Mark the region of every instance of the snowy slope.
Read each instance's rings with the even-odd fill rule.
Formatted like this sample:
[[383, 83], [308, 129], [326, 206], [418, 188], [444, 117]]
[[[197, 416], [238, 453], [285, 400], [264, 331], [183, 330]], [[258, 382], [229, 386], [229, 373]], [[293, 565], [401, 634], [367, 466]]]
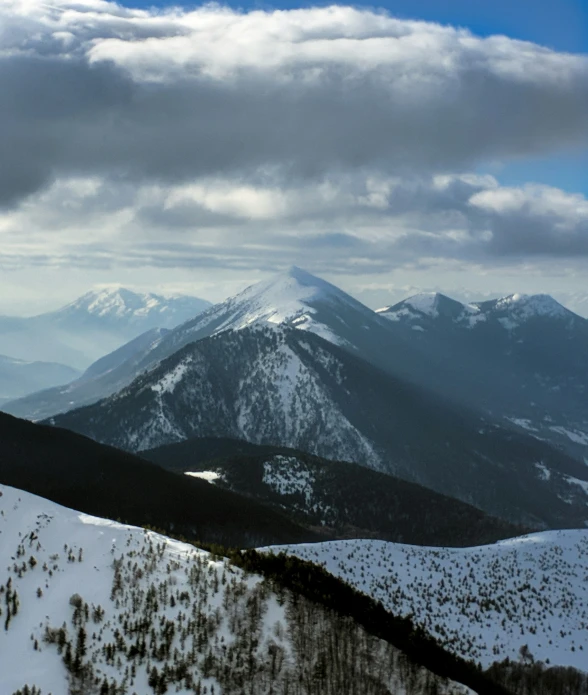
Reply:
[[380, 317], [376, 313], [333, 285], [293, 265], [290, 269], [265, 281], [252, 285], [239, 294], [210, 308], [195, 319], [180, 326], [162, 339], [160, 343], [145, 360], [145, 365], [164, 358], [189, 342], [230, 330], [240, 330], [247, 327], [280, 325], [292, 327], [313, 333], [381, 365], [387, 361], [390, 350], [390, 328], [387, 321]]
[[[41, 687], [42, 695], [66, 695], [74, 685], [86, 692], [114, 692], [115, 684], [130, 695], [168, 692], [224, 694], [284, 692], [282, 685], [314, 671], [323, 650], [331, 648], [329, 635], [343, 624], [302, 599], [294, 605], [288, 592], [277, 594], [261, 577], [246, 574], [207, 553], [148, 531], [77, 513], [16, 489], [0, 485], [0, 579], [3, 628], [0, 632], [0, 693], [10, 695], [25, 685]], [[442, 680], [412, 664], [396, 649], [352, 626], [347, 636], [340, 631], [341, 644], [351, 638], [355, 651], [353, 674], [358, 684], [347, 692], [368, 695], [388, 690], [407, 695], [426, 695], [434, 682], [441, 694], [469, 693], [468, 688]], [[352, 666], [341, 665], [334, 678], [349, 683]], [[309, 692], [302, 684], [288, 691], [295, 695]], [[169, 690], [162, 688], [163, 675]]]
[[485, 546], [462, 549], [430, 548], [367, 540], [336, 541], [327, 543], [272, 547], [266, 550], [276, 553], [282, 550], [323, 566], [330, 572], [378, 600], [391, 611], [403, 615], [410, 615], [449, 650], [461, 656], [481, 662], [484, 667], [508, 657], [517, 661], [521, 646], [527, 645], [534, 658], [555, 665], [571, 666], [588, 672], [588, 529], [537, 533]]

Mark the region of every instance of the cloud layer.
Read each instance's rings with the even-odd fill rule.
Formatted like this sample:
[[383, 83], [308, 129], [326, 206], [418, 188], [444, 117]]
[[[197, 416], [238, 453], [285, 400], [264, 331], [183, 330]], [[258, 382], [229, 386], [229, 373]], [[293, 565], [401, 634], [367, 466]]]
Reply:
[[213, 5], [186, 12], [175, 10], [159, 14], [130, 10], [98, 0], [53, 3], [4, 1], [0, 9], [0, 73], [2, 153], [1, 202], [11, 204], [59, 176], [108, 174], [135, 181], [185, 182], [196, 177], [229, 175], [314, 179], [333, 171], [368, 168], [391, 174], [411, 174], [461, 170], [489, 157], [508, 157], [544, 151], [588, 138], [588, 58], [560, 53], [504, 37], [477, 38], [466, 31], [420, 22], [399, 21], [383, 14], [343, 7], [283, 11], [239, 13]]
[[540, 185], [504, 188], [493, 177], [461, 173], [486, 163], [588, 144], [588, 56], [560, 53], [502, 36], [479, 38], [464, 30], [422, 22], [400, 21], [382, 13], [345, 7], [242, 13], [212, 5], [191, 10], [139, 11], [96, 0], [45, 4], [36, 0], [5, 0], [0, 6], [0, 265], [6, 269], [29, 265], [136, 266], [269, 269], [294, 260], [322, 272], [333, 267], [365, 273], [442, 261], [502, 264], [555, 256], [562, 259], [588, 255], [588, 203], [584, 197]]

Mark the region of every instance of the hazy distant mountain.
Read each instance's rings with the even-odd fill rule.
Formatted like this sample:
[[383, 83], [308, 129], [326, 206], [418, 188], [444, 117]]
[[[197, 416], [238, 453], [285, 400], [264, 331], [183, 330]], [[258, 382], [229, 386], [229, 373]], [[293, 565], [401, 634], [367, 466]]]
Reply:
[[61, 384], [66, 384], [79, 376], [80, 372], [63, 364], [39, 361], [33, 362], [28, 362], [0, 355], [0, 403], [10, 399], [18, 398], [29, 393]]
[[399, 339], [410, 341], [421, 364], [422, 381], [446, 396], [485, 410], [513, 426], [565, 447], [577, 456], [588, 457], [588, 320], [573, 313], [547, 295], [515, 295], [479, 303], [463, 304], [443, 295], [434, 293], [417, 295], [377, 312], [390, 321]]
[[29, 318], [11, 317], [0, 317], [0, 352], [19, 359], [30, 360], [57, 361], [83, 370], [99, 358], [148, 330], [155, 328], [171, 328], [193, 317], [208, 307], [210, 303], [198, 298], [184, 296], [167, 298], [151, 293], [139, 294], [123, 288], [90, 292], [61, 309]]
[[312, 333], [285, 326], [253, 326], [237, 331], [227, 331], [185, 346], [118, 393], [94, 405], [55, 417], [51, 422], [121, 448], [138, 451], [199, 436], [230, 437], [304, 450], [327, 458], [353, 461], [413, 481], [477, 506], [491, 514], [530, 526], [578, 526], [588, 521], [588, 468], [535, 438], [498, 427], [419, 388], [391, 376], [372, 365]]
[[97, 360], [78, 378], [68, 384], [39, 391], [17, 399], [4, 402], [1, 406], [3, 412], [33, 420], [39, 420], [59, 412], [65, 412], [73, 408], [93, 403], [100, 399], [108, 396], [125, 387], [129, 380], [128, 376], [141, 360], [152, 345], [157, 344], [167, 330], [163, 329], [151, 329], [109, 354]]

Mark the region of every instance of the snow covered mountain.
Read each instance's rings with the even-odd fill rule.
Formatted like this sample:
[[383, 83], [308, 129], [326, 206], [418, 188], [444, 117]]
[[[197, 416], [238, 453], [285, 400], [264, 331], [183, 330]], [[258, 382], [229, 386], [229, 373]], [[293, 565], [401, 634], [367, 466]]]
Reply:
[[28, 362], [0, 355], [0, 403], [20, 397], [30, 393], [62, 384], [66, 384], [77, 378], [81, 374], [76, 370], [63, 364], [46, 362]]
[[[138, 348], [137, 342], [119, 350], [113, 358], [118, 361], [116, 368], [104, 374], [91, 365], [83, 380], [65, 389], [55, 389], [6, 404], [5, 411], [17, 416], [38, 419], [93, 403], [114, 393], [138, 376], [189, 343], [228, 331], [257, 326], [288, 326], [318, 335], [382, 367], [393, 361], [402, 366], [407, 360], [411, 361], [411, 352], [393, 337], [389, 323], [374, 312], [334, 286], [295, 267], [266, 281], [253, 285], [234, 297], [214, 306], [192, 319]], [[128, 361], [118, 359], [125, 349], [130, 353]], [[398, 356], [404, 350], [404, 359]], [[105, 361], [113, 361], [110, 356]]]
[[153, 293], [139, 294], [123, 288], [117, 288], [90, 292], [59, 310], [28, 318], [10, 317], [0, 317], [0, 352], [25, 360], [58, 361], [83, 370], [94, 361], [148, 330], [155, 328], [172, 328], [194, 317], [208, 307], [210, 303], [194, 297], [183, 296], [168, 298]]
[[[13, 415], [36, 420], [92, 403], [109, 396], [128, 384], [143, 371], [153, 368], [156, 364], [189, 343], [230, 330], [240, 330], [247, 327], [285, 325], [316, 334], [381, 366], [388, 363], [395, 350], [390, 344], [391, 329], [388, 323], [373, 311], [334, 286], [295, 267], [268, 280], [249, 287], [239, 294], [216, 305], [174, 329], [142, 345], [135, 341], [103, 360], [109, 362], [117, 361], [116, 367], [105, 374], [93, 365], [88, 369], [84, 379], [64, 389], [52, 389], [4, 405], [5, 410]], [[129, 352], [128, 360], [119, 360], [124, 351]]]
[[573, 313], [547, 295], [515, 295], [479, 303], [463, 304], [440, 294], [422, 294], [378, 311], [380, 316], [387, 318], [399, 338], [410, 342], [420, 359], [422, 382], [455, 400], [486, 411], [492, 417], [564, 448], [581, 459], [588, 458], [588, 367], [588, 320]]
[[98, 403], [54, 417], [49, 422], [123, 449], [139, 451], [200, 436], [227, 437], [294, 448], [337, 460], [349, 460], [412, 481], [477, 506], [490, 514], [533, 528], [583, 525], [588, 519], [588, 470], [584, 464], [534, 438], [501, 428], [468, 411], [457, 409], [435, 396], [395, 378], [311, 332], [290, 327], [254, 325], [240, 330], [226, 331], [185, 346], [118, 393]]
[[588, 627], [588, 529], [538, 533], [484, 546], [463, 549], [433, 548], [397, 544], [371, 540], [355, 540], [288, 546], [279, 546], [268, 549], [271, 553], [285, 552], [321, 565], [331, 573], [383, 603], [386, 608], [398, 614], [409, 615], [428, 632], [436, 637], [447, 650], [488, 667], [493, 662], [509, 658], [517, 662], [521, 657], [521, 647], [526, 658], [588, 671], [586, 634]]
[[391, 331], [388, 323], [373, 311], [333, 285], [294, 266], [270, 279], [251, 286], [239, 294], [207, 310], [193, 320], [187, 322], [165, 336], [149, 357], [149, 363], [165, 358], [188, 343], [226, 331], [237, 330], [253, 326], [287, 326], [315, 334], [334, 344], [342, 347], [380, 366], [387, 365], [390, 360], [390, 351], [394, 352], [394, 346], [390, 344]]
[[[412, 694], [466, 695], [474, 692], [460, 684], [439, 677], [406, 657], [401, 651], [350, 620], [255, 575], [244, 571], [203, 551], [152, 532], [75, 512], [18, 490], [0, 484], [0, 585], [2, 594], [0, 644], [0, 692], [9, 695], [32, 691], [45, 695], [80, 692], [158, 694], [171, 691], [184, 695], [203, 693], [235, 695], [245, 692], [268, 693], [376, 695], [388, 692]], [[344, 657], [353, 651], [353, 661]]]
[[[241, 330], [253, 326], [287, 326], [315, 334], [399, 378], [435, 392], [448, 401], [486, 413], [487, 418], [548, 441], [581, 459], [588, 458], [588, 366], [585, 356], [588, 345], [588, 321], [565, 309], [550, 297], [517, 295], [481, 303], [463, 304], [439, 294], [418, 295], [379, 312], [372, 311], [332, 285], [296, 267], [249, 288], [166, 333], [131, 343], [86, 372], [85, 378], [65, 388], [48, 390], [4, 405], [7, 412], [35, 420], [99, 401], [131, 383], [136, 377], [191, 342], [232, 330]], [[115, 364], [104, 373], [103, 365]]]
[[550, 296], [542, 294], [538, 295], [515, 294], [496, 299], [466, 304], [459, 302], [440, 293], [422, 293], [410, 297], [394, 305], [376, 310], [377, 313], [392, 321], [407, 320], [416, 326], [419, 320], [423, 320], [443, 318], [450, 319], [455, 323], [472, 329], [479, 323], [499, 323], [504, 330], [510, 331], [520, 328], [526, 323], [535, 319], [546, 317], [562, 321], [568, 326], [576, 322], [582, 323], [586, 320], [567, 309]]

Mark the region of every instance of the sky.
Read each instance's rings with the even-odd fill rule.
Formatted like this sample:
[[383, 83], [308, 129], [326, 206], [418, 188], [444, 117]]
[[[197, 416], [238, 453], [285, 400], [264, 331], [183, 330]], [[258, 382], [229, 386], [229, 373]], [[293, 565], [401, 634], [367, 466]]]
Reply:
[[464, 300], [519, 292], [548, 292], [578, 311], [588, 305], [588, 6], [583, 0], [452, 1], [418, 0], [354, 6], [287, 2], [177, 5], [133, 1], [123, 5], [97, 0], [0, 0], [0, 314], [31, 314], [59, 306], [92, 288], [116, 284], [142, 290], [195, 294], [215, 302], [294, 263], [330, 280], [375, 308], [420, 290], [439, 290]]

